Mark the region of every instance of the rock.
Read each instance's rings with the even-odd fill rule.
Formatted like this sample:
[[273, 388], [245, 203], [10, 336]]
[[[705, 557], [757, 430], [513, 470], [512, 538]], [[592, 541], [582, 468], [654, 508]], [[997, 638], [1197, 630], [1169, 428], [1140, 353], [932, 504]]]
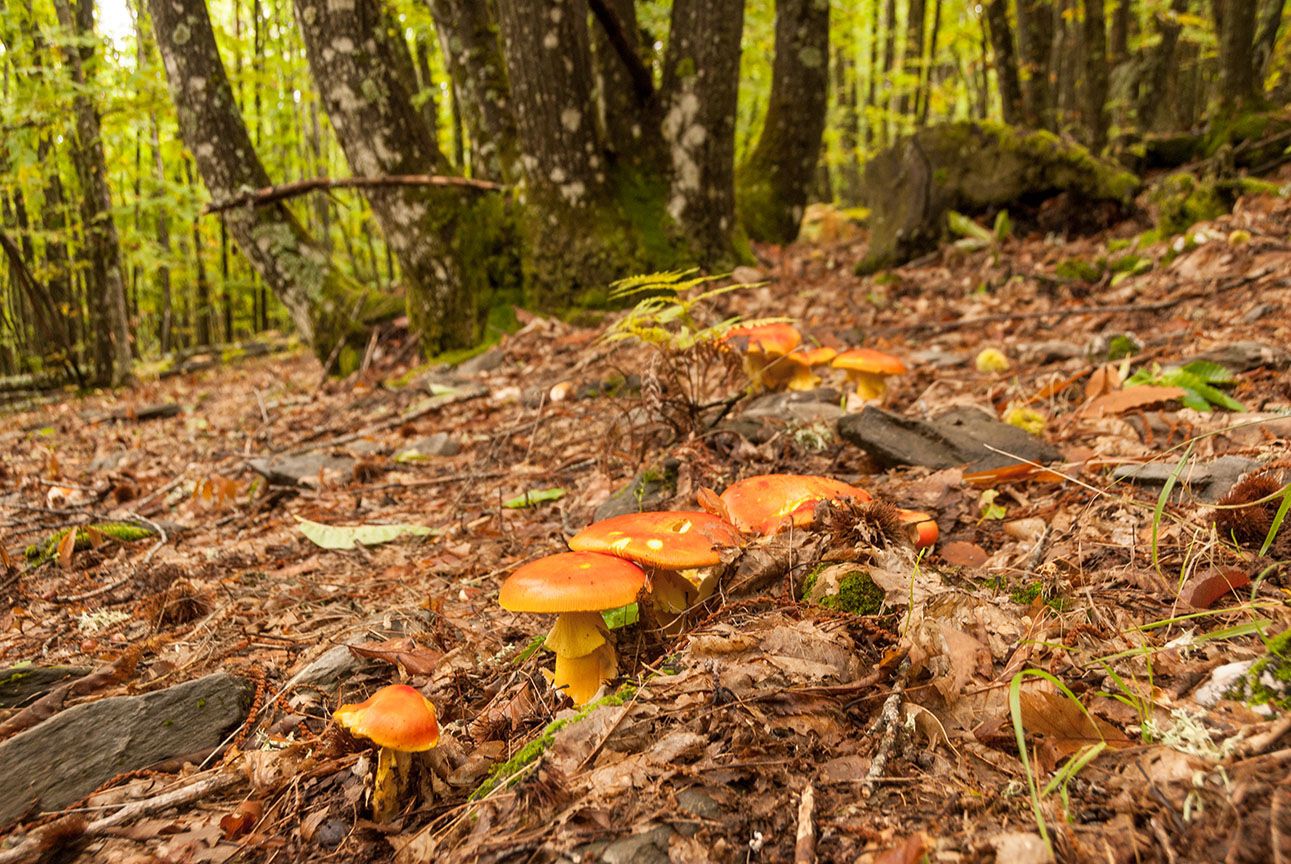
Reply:
[[415, 461], [435, 456], [449, 457], [454, 455], [460, 450], [460, 443], [455, 437], [443, 432], [438, 432], [414, 442], [396, 453], [394, 457], [396, 461]]
[[1211, 349], [1181, 361], [1180, 365], [1201, 361], [1212, 362], [1223, 366], [1233, 373], [1239, 373], [1263, 366], [1281, 370], [1291, 364], [1291, 353], [1280, 347], [1252, 340], [1243, 340]]
[[300, 685], [316, 687], [325, 691], [331, 691], [339, 683], [360, 674], [375, 670], [381, 665], [378, 661], [357, 656], [347, 645], [338, 645], [325, 652], [289, 680], [286, 689], [290, 690]]
[[757, 268], [745, 265], [734, 267], [730, 275], [731, 280], [736, 283], [746, 285], [762, 282], [766, 279], [764, 272]]
[[1243, 679], [1257, 661], [1252, 659], [1228, 663], [1215, 668], [1211, 673], [1209, 678], [1194, 691], [1193, 698], [1196, 704], [1204, 708], [1213, 708], [1232, 691], [1241, 689]]
[[1009, 862], [1009, 864], [1046, 864], [1054, 859], [1044, 842], [1037, 834], [1026, 832], [1009, 832], [992, 837], [989, 842], [995, 849], [997, 862]]
[[685, 812], [697, 818], [717, 821], [725, 814], [721, 806], [715, 799], [698, 787], [690, 786], [678, 791], [675, 796], [679, 808]]
[[659, 825], [642, 833], [630, 835], [613, 841], [596, 850], [597, 844], [590, 844], [586, 851], [599, 851], [599, 855], [594, 859], [608, 864], [669, 864], [670, 858], [668, 851], [674, 837], [681, 836], [669, 825]]
[[505, 354], [500, 347], [495, 346], [462, 362], [455, 368], [460, 375], [476, 375], [493, 371], [501, 367], [505, 361]]
[[[1043, 464], [1061, 460], [1061, 453], [1052, 445], [1013, 426], [1004, 423], [983, 410], [969, 406], [959, 406], [931, 421], [924, 421], [903, 417], [874, 406], [866, 406], [860, 414], [849, 415], [838, 421], [839, 434], [847, 441], [865, 450], [880, 467], [903, 465], [918, 465], [941, 469], [966, 465], [965, 472], [976, 472], [1012, 465], [1022, 459]], [[1005, 452], [998, 453], [988, 449], [987, 444]]]
[[0, 743], [0, 775], [6, 778], [0, 789], [0, 825], [9, 824], [33, 807], [42, 810], [56, 810], [75, 802], [118, 774], [139, 769], [162, 761], [217, 747], [245, 719], [253, 689], [247, 681], [225, 673], [219, 673], [162, 690], [141, 695], [108, 698], [71, 707], [34, 727]]
[[871, 210], [869, 248], [857, 271], [867, 273], [904, 263], [934, 250], [947, 234], [947, 210], [971, 214], [1013, 205], [1023, 200], [1066, 193], [1074, 208], [1092, 213], [1099, 209], [1088, 205], [1099, 202], [1115, 210], [1130, 204], [1140, 180], [1118, 166], [1095, 157], [1079, 146], [1068, 144], [1049, 133], [1020, 130], [997, 124], [961, 122], [929, 126], [901, 139], [865, 163], [863, 199]]
[[790, 391], [763, 394], [750, 401], [742, 413], [743, 418], [778, 420], [785, 424], [836, 420], [844, 414], [840, 406], [841, 393], [833, 388], [823, 387], [807, 391]]
[[[1257, 461], [1237, 456], [1225, 455], [1206, 463], [1192, 462], [1185, 466], [1172, 492], [1172, 501], [1179, 501], [1194, 497], [1206, 503], [1214, 503], [1232, 487], [1242, 475], [1262, 465]], [[1112, 472], [1113, 479], [1126, 481], [1145, 486], [1161, 488], [1178, 469], [1178, 463], [1154, 462], [1140, 465], [1122, 465]]]
[[1042, 365], [1054, 362], [1078, 358], [1084, 356], [1084, 349], [1076, 344], [1059, 340], [1048, 340], [1034, 343], [1028, 343], [1017, 346], [1018, 359], [1023, 363]]
[[28, 704], [51, 690], [57, 685], [88, 674], [92, 670], [88, 668], [65, 666], [36, 666], [29, 663], [22, 663], [0, 670], [0, 708], [13, 708]]
[[390, 449], [384, 443], [368, 439], [364, 439], [348, 443], [345, 447], [345, 450], [352, 455], [360, 457], [365, 456], [377, 456], [386, 454]]
[[666, 458], [661, 469], [647, 470], [640, 473], [627, 485], [613, 493], [595, 509], [593, 519], [597, 521], [629, 513], [642, 512], [662, 509], [671, 498], [676, 489], [677, 477], [680, 461], [674, 458]]
[[311, 453], [297, 456], [278, 456], [250, 460], [248, 464], [251, 468], [265, 477], [270, 484], [287, 486], [310, 485], [317, 482], [321, 471], [324, 476], [331, 474], [340, 474], [347, 480], [351, 475], [356, 460], [346, 457], [335, 457], [323, 454]]

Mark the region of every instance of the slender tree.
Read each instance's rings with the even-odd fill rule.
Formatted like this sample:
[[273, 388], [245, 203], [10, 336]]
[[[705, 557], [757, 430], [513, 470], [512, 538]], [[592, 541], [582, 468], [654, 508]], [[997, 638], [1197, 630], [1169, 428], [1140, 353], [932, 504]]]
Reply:
[[1054, 95], [1050, 79], [1050, 61], [1054, 39], [1054, 13], [1052, 0], [1017, 0], [1017, 36], [1021, 86], [1026, 122], [1032, 127], [1054, 129]]
[[1270, 61], [1277, 43], [1278, 32], [1282, 21], [1285, 0], [1264, 0], [1259, 10], [1258, 27], [1255, 38], [1252, 62], [1254, 85], [1257, 90], [1262, 90]]
[[1096, 153], [1106, 144], [1107, 124], [1105, 105], [1107, 96], [1109, 75], [1108, 67], [1105, 17], [1103, 0], [1084, 0], [1083, 41], [1085, 65], [1084, 84], [1085, 88], [1084, 115], [1089, 144]]
[[985, 9], [1002, 106], [1002, 113], [1005, 123], [1016, 124], [1023, 121], [1021, 87], [1010, 25], [1008, 19], [1007, 0], [986, 0]]
[[738, 173], [740, 219], [752, 239], [786, 244], [796, 238], [819, 155], [828, 102], [829, 0], [776, 0], [776, 44], [770, 96], [762, 132], [755, 149]]
[[[264, 188], [271, 184], [239, 113], [220, 58], [204, 0], [148, 0], [155, 33], [178, 114], [182, 136], [195, 157], [203, 181], [215, 200], [231, 199], [246, 189]], [[364, 339], [368, 324], [396, 314], [399, 306], [347, 278], [308, 236], [291, 212], [281, 202], [263, 207], [230, 209], [224, 217], [241, 250], [282, 303], [302, 337], [320, 358], [329, 358], [344, 340], [356, 354]]]
[[[1219, 36], [1219, 91], [1221, 102], [1226, 110], [1235, 111], [1257, 100], [1254, 59], [1252, 53], [1256, 32], [1258, 0], [1222, 0], [1222, 16], [1216, 15], [1220, 19]], [[1221, 8], [1217, 1], [1216, 8]]]

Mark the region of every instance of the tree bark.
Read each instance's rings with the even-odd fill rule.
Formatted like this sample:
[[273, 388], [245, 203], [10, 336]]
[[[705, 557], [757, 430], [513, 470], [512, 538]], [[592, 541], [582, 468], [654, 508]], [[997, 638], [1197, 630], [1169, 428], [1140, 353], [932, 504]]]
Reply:
[[516, 124], [510, 103], [511, 95], [500, 44], [498, 25], [490, 3], [479, 0], [428, 0], [444, 56], [462, 112], [463, 120], [471, 141], [473, 176], [513, 183], [520, 175]]
[[835, 102], [840, 111], [839, 134], [840, 163], [837, 189], [839, 199], [844, 206], [856, 206], [860, 201], [861, 189], [860, 156], [858, 148], [859, 121], [858, 116], [858, 84], [856, 78], [856, 67], [850, 52], [838, 47], [834, 49], [833, 70]]
[[1256, 30], [1257, 0], [1222, 0], [1222, 25], [1219, 31], [1219, 87], [1221, 104], [1227, 111], [1237, 111], [1257, 100], [1252, 52]]
[[1010, 125], [1016, 125], [1023, 122], [1022, 99], [1017, 61], [1014, 52], [1012, 35], [1008, 20], [1007, 0], [987, 0], [985, 8], [1001, 99], [1004, 122]]
[[1276, 46], [1278, 32], [1283, 15], [1285, 0], [1264, 0], [1259, 12], [1258, 27], [1255, 38], [1252, 62], [1254, 77], [1254, 86], [1257, 93], [1263, 90], [1269, 64]]
[[1131, 17], [1131, 0], [1116, 0], [1110, 39], [1109, 54], [1109, 65], [1115, 67], [1126, 61], [1129, 56], [1128, 46]]
[[1017, 14], [1018, 22], [1017, 31], [1020, 78], [1026, 123], [1037, 128], [1054, 129], [1054, 95], [1050, 79], [1050, 59], [1054, 36], [1054, 29], [1052, 0], [1018, 0]]
[[[638, 153], [644, 140], [644, 123], [654, 107], [652, 85], [649, 74], [640, 57], [640, 40], [634, 0], [601, 0], [592, 39], [593, 63], [599, 118], [609, 157], [616, 161], [629, 158]], [[620, 40], [622, 44], [616, 47], [615, 42]]]
[[[320, 82], [322, 99], [352, 172], [358, 177], [379, 177], [427, 171], [442, 175], [454, 170], [435, 143], [434, 133], [414, 106], [407, 84], [414, 80], [413, 61], [405, 40], [380, 0], [354, 0], [346, 5], [320, 0], [295, 0], [298, 23], [315, 80]], [[483, 258], [503, 254], [497, 245], [502, 206], [496, 195], [453, 187], [415, 186], [383, 186], [364, 189], [390, 251], [397, 257], [406, 285], [408, 310], [412, 325], [421, 338], [423, 350], [432, 356], [448, 349], [470, 347], [478, 342], [493, 289], [489, 279], [489, 268], [478, 266]]]
[[906, 43], [903, 61], [903, 69], [907, 79], [913, 79], [913, 83], [903, 84], [898, 101], [897, 113], [903, 119], [917, 114], [918, 92], [924, 65], [924, 54], [923, 50], [926, 9], [925, 0], [908, 0], [907, 11]]
[[1137, 109], [1140, 131], [1147, 132], [1156, 130], [1169, 121], [1168, 102], [1164, 97], [1174, 65], [1174, 59], [1179, 36], [1182, 29], [1177, 17], [1187, 10], [1187, 0], [1172, 0], [1168, 13], [1157, 16], [1157, 26], [1160, 32], [1160, 40], [1149, 58], [1137, 102]]
[[[301, 336], [320, 358], [329, 358], [343, 339], [348, 350], [340, 353], [337, 369], [345, 372], [364, 342], [367, 325], [398, 313], [398, 304], [360, 285], [341, 272], [313, 241], [283, 204], [229, 212], [224, 218], [244, 255], [283, 304]], [[235, 197], [243, 188], [262, 188], [271, 184], [239, 113], [221, 60], [203, 0], [148, 0], [156, 37], [177, 111], [181, 133], [213, 198]]]
[[796, 238], [820, 153], [828, 100], [829, 0], [776, 0], [776, 39], [770, 95], [763, 128], [757, 146], [738, 172], [739, 216], [751, 240], [789, 244]]
[[[96, 376], [99, 383], [118, 386], [129, 380], [131, 367], [130, 338], [118, 234], [111, 213], [111, 199], [98, 114], [88, 95], [88, 78], [84, 68], [85, 56], [81, 50], [70, 48], [66, 51], [66, 60], [77, 91], [73, 101], [76, 137], [74, 149], [78, 153], [86, 220], [85, 229], [99, 292], [90, 302], [101, 304], [102, 318], [110, 344], [109, 351], [97, 357]], [[82, 0], [75, 19], [67, 0], [55, 0], [54, 5], [62, 28], [72, 35], [93, 37], [92, 0]]]
[[744, 5], [742, 0], [676, 0], [672, 8], [669, 43], [663, 76], [663, 136], [671, 156], [672, 172], [667, 211], [698, 252], [702, 263], [716, 267], [731, 266], [747, 255], [735, 238], [736, 221], [734, 209], [734, 141], [738, 96], [740, 44], [742, 34]]
[[1107, 57], [1106, 30], [1103, 0], [1084, 0], [1084, 19], [1082, 32], [1084, 45], [1085, 73], [1084, 78], [1085, 94], [1084, 105], [1085, 123], [1091, 149], [1097, 154], [1106, 143], [1107, 123], [1105, 108], [1109, 77]]
[[[933, 0], [934, 5], [932, 26], [927, 43], [928, 70], [917, 93], [916, 108], [918, 118], [917, 125], [926, 125], [929, 113], [931, 92], [934, 86], [933, 73], [938, 56], [938, 44], [942, 14], [943, 0]], [[966, 85], [971, 86], [971, 83], [966, 81]]]

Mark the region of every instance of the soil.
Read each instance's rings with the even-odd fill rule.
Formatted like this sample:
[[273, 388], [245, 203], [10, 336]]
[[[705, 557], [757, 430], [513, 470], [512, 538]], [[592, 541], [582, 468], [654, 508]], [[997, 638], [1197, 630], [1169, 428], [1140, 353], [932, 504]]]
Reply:
[[[1136, 862], [1265, 861], [1289, 854], [1291, 727], [1284, 710], [1197, 695], [1216, 667], [1265, 655], [1265, 641], [1286, 628], [1289, 546], [1276, 512], [1287, 478], [1291, 379], [1275, 359], [1240, 369], [1222, 389], [1242, 410], [1184, 408], [1176, 392], [1127, 389], [1127, 376], [1250, 339], [1279, 349], [1291, 344], [1291, 200], [1243, 197], [1232, 214], [1135, 251], [1142, 222], [1072, 241], [1034, 233], [971, 251], [949, 248], [885, 274], [854, 277], [865, 235], [836, 210], [814, 210], [806, 242], [758, 249], [761, 284], [743, 286], [695, 309], [702, 321], [786, 315], [821, 345], [874, 347], [902, 356], [910, 372], [890, 380], [885, 409], [921, 419], [961, 405], [1033, 409], [1034, 432], [1061, 451], [1063, 463], [978, 473], [913, 467], [881, 469], [822, 422], [762, 421], [763, 434], [740, 434], [745, 378], [715, 350], [669, 354], [639, 340], [603, 340], [618, 312], [571, 323], [521, 313], [522, 329], [501, 339], [497, 368], [473, 373], [409, 368], [412, 351], [398, 331], [369, 346], [364, 371], [337, 382], [300, 350], [11, 412], [0, 435], [0, 538], [8, 555], [0, 620], [0, 663], [113, 669], [66, 703], [155, 691], [222, 670], [252, 681], [257, 691], [246, 724], [220, 749], [123, 774], [71, 809], [31, 813], [10, 831], [0, 862], [60, 854], [63, 861], [904, 861], [1046, 861]], [[552, 619], [501, 610], [498, 586], [519, 564], [560, 551], [610, 493], [676, 459], [676, 480], [655, 507], [698, 510], [697, 496], [757, 473], [825, 474], [936, 518], [941, 538], [923, 555], [875, 507], [820, 507], [815, 522], [729, 552], [722, 586], [672, 637], [643, 619], [614, 630], [620, 674], [590, 708], [576, 709], [543, 678], [552, 656], [534, 648]], [[440, 745], [417, 759], [405, 809], [386, 825], [369, 821], [374, 751], [336, 731], [331, 712], [400, 680], [417, 687], [438, 709]], [[1180, 480], [1154, 486], [1112, 479], [1117, 467], [1184, 460], [1197, 469], [1226, 454], [1259, 462], [1256, 506], [1218, 511]], [[878, 615], [802, 602], [801, 585], [824, 562], [866, 571], [887, 597]], [[301, 533], [301, 518], [330, 526], [420, 525], [433, 532], [327, 550]], [[249, 460], [302, 452], [350, 458], [290, 486], [267, 486]], [[93, 530], [34, 566], [23, 552], [64, 528], [121, 520], [148, 526], [151, 536], [126, 542]], [[457, 440], [458, 452], [411, 461], [393, 454], [438, 432]], [[292, 680], [330, 649], [358, 645], [330, 656], [338, 674]], [[1006, 355], [1006, 371], [977, 371], [975, 357], [988, 346]], [[1056, 275], [1069, 259], [1096, 264], [1094, 282]], [[91, 821], [132, 801], [154, 801], [113, 826]], [[1251, 583], [1229, 593], [1213, 577], [1233, 571]], [[178, 807], [156, 807], [158, 795], [194, 788]], [[145, 406], [174, 403], [180, 413], [143, 419]], [[1142, 348], [1108, 364], [1108, 344]], [[0, 708], [1, 724], [27, 709]]]

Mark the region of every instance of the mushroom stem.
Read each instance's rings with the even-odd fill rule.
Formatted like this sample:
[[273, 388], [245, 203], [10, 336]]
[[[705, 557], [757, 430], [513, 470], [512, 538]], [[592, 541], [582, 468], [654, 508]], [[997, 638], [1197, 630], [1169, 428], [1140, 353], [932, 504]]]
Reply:
[[856, 385], [856, 394], [864, 401], [879, 400], [885, 394], [887, 387], [884, 375], [854, 370], [848, 370], [848, 380]]
[[379, 824], [390, 821], [400, 808], [410, 778], [412, 753], [381, 746], [379, 750], [372, 800], [373, 821]]
[[600, 612], [567, 612], [559, 615], [544, 644], [556, 654], [553, 685], [557, 689], [564, 688], [576, 705], [584, 704], [594, 697], [603, 682], [616, 674], [616, 658], [612, 645], [607, 641], [605, 624]]

